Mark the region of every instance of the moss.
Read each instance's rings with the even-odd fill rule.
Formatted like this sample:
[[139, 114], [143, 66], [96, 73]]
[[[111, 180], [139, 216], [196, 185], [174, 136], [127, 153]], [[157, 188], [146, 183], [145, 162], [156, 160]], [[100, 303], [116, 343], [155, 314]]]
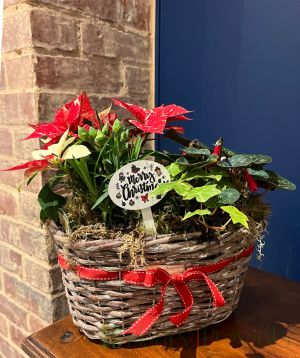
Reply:
[[248, 197], [249, 198], [243, 200], [239, 206], [239, 209], [243, 211], [250, 217], [255, 221], [258, 222], [267, 220], [271, 213], [271, 207], [270, 205], [263, 202], [262, 197], [261, 195], [252, 195]]
[[[141, 212], [136, 211], [134, 216], [123, 217], [120, 221], [116, 219], [116, 223], [105, 224], [101, 222], [101, 213], [92, 210], [88, 203], [82, 201], [79, 196], [74, 196], [69, 198], [65, 207], [65, 213], [60, 214], [60, 220], [66, 232], [69, 236], [69, 240], [66, 244], [65, 257], [68, 258], [68, 249], [72, 243], [78, 240], [115, 239], [119, 239], [123, 242], [119, 252], [120, 261], [124, 255], [129, 255], [130, 259], [130, 266], [135, 267], [141, 267], [145, 265], [144, 248], [144, 243], [145, 237], [149, 235], [143, 224]], [[190, 232], [202, 232], [201, 240], [207, 241], [220, 235], [222, 231], [216, 231], [208, 227], [222, 227], [228, 218], [220, 209], [217, 209], [215, 214], [205, 218], [207, 226], [205, 227], [201, 222], [202, 218], [198, 216], [193, 217], [188, 220], [182, 221], [182, 218], [187, 211], [195, 210], [196, 208], [191, 207], [191, 201], [184, 201], [179, 197], [170, 196], [164, 199], [157, 205], [152, 208], [155, 223], [158, 234], [180, 234]], [[265, 223], [270, 213], [270, 206], [264, 203], [261, 195], [250, 195], [239, 200], [237, 207], [249, 217], [250, 222], [260, 222]], [[235, 225], [229, 224], [225, 230], [234, 230]]]

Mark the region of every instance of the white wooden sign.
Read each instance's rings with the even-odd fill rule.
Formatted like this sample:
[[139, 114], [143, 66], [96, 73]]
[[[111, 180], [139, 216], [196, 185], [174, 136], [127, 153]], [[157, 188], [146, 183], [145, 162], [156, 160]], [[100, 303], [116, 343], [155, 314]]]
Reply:
[[155, 228], [150, 207], [156, 204], [162, 199], [161, 195], [150, 198], [149, 194], [161, 183], [165, 183], [170, 181], [170, 177], [166, 168], [160, 164], [149, 160], [139, 160], [125, 165], [114, 174], [110, 181], [108, 189], [109, 195], [112, 201], [121, 208], [129, 210], [141, 210], [143, 215], [144, 222], [146, 227], [155, 231]]

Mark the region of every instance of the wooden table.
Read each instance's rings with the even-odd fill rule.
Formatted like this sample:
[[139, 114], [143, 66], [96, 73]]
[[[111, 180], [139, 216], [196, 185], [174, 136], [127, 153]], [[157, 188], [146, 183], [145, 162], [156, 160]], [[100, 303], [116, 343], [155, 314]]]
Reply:
[[136, 344], [128, 344], [124, 347], [118, 348], [109, 348], [99, 342], [92, 341], [83, 336], [73, 324], [69, 316], [51, 325], [28, 337], [23, 341], [22, 348], [30, 357], [85, 358], [156, 358], [179, 357], [183, 358], [204, 357], [251, 357], [255, 358], [264, 357], [300, 357], [300, 284], [277, 276], [254, 269], [250, 269], [247, 275], [246, 282], [238, 308], [227, 320], [216, 325], [194, 332], [166, 337]]

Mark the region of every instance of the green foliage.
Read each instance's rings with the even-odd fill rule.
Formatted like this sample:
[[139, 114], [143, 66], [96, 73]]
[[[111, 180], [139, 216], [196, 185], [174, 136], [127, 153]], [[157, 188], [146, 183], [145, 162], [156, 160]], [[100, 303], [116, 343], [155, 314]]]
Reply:
[[[104, 122], [101, 129], [96, 129], [91, 126], [88, 131], [82, 127], [78, 127], [78, 137], [76, 144], [82, 144], [90, 150], [90, 155], [77, 159], [75, 158], [56, 162], [57, 169], [64, 174], [56, 178], [58, 183], [59, 182], [77, 198], [81, 198], [82, 202], [88, 203], [91, 209], [99, 213], [99, 220], [112, 223], [115, 218], [121, 221], [137, 215], [135, 212], [126, 213], [114, 205], [108, 194], [108, 188], [109, 180], [116, 171], [127, 163], [143, 158], [148, 156], [141, 151], [143, 146], [147, 140], [147, 135], [142, 135], [134, 132], [135, 128], [126, 123], [115, 118], [114, 123]], [[49, 183], [42, 189], [39, 196], [39, 201], [42, 208], [41, 215], [42, 219], [50, 218], [54, 220], [58, 220], [58, 209], [64, 206], [65, 200], [62, 196], [55, 194], [52, 190]], [[182, 192], [181, 186], [178, 190]]]
[[219, 194], [221, 191], [218, 189], [216, 184], [211, 184], [213, 185], [206, 185], [199, 187], [194, 188], [187, 193], [184, 198], [184, 199], [188, 200], [196, 198], [195, 199], [199, 202], [203, 203], [205, 202], [212, 197]]
[[173, 188], [179, 195], [180, 195], [185, 197], [186, 199], [186, 195], [190, 192], [193, 187], [188, 183], [177, 181]]
[[268, 177], [267, 179], [263, 178], [261, 180], [265, 181], [275, 188], [289, 190], [294, 190], [296, 189], [296, 185], [287, 179], [279, 175], [275, 172], [270, 170], [266, 170], [267, 175], [268, 173]]
[[78, 135], [80, 139], [84, 141], [88, 139], [90, 135], [89, 132], [82, 127], [78, 126]]
[[233, 188], [225, 188], [220, 194], [218, 197], [218, 200], [220, 204], [232, 204], [234, 203], [240, 198], [240, 194], [238, 190]]
[[218, 165], [222, 167], [234, 168], [241, 167], [247, 167], [251, 165], [252, 164], [256, 164], [258, 165], [270, 163], [273, 159], [269, 156], [262, 155], [258, 154], [237, 154], [227, 159], [227, 161], [222, 161], [218, 162]]
[[190, 157], [194, 157], [209, 156], [211, 154], [209, 149], [203, 148], [199, 149], [192, 147], [186, 147], [182, 149], [183, 153], [185, 153]]
[[189, 171], [184, 173], [184, 174], [182, 177], [183, 180], [190, 181], [196, 179], [202, 178], [203, 179], [215, 179], [213, 180], [219, 181], [222, 179], [222, 175], [220, 171], [218, 174], [215, 174], [211, 171], [209, 172], [197, 167], [197, 168], [192, 169]]
[[202, 209], [198, 209], [193, 212], [189, 212], [184, 216], [182, 220], [185, 220], [191, 218], [192, 216], [199, 215], [199, 216], [210, 215], [211, 213], [211, 211], [207, 209], [201, 210]]
[[265, 170], [259, 169], [248, 168], [247, 170], [249, 174], [253, 176], [254, 179], [263, 180], [265, 180], [269, 178], [269, 176], [267, 172]]
[[169, 191], [173, 190], [179, 194], [179, 195], [184, 196], [193, 188], [189, 183], [179, 182], [181, 181], [174, 181], [176, 182], [163, 183], [158, 186], [154, 189], [150, 195], [152, 197], [156, 196], [157, 195], [164, 195], [168, 193]]
[[159, 185], [151, 192], [150, 197], [153, 197], [157, 195], [164, 195], [168, 193], [169, 191], [173, 190], [177, 182], [172, 182], [168, 183], [163, 183]]
[[172, 163], [167, 167], [169, 168], [167, 168], [171, 176], [171, 177], [175, 177], [184, 170], [184, 166], [180, 165], [181, 164], [174, 162], [176, 163]]
[[[116, 206], [111, 200], [108, 194], [109, 181], [115, 172], [128, 163], [150, 157], [165, 165], [170, 173], [171, 181], [157, 186], [149, 196], [163, 196], [162, 203], [172, 214], [173, 221], [179, 220], [179, 226], [193, 224], [202, 226], [206, 233], [210, 230], [215, 233], [224, 230], [229, 223], [241, 225], [248, 229], [248, 221], [254, 218], [258, 205], [251, 205], [251, 210], [247, 210], [256, 197], [260, 197], [260, 192], [253, 193], [257, 186], [267, 190], [279, 189], [296, 190], [296, 185], [274, 172], [264, 168], [273, 160], [270, 156], [259, 154], [238, 154], [222, 146], [223, 140], [218, 140], [214, 148], [196, 140], [191, 140], [182, 137], [173, 130], [166, 132], [165, 136], [181, 144], [183, 149], [178, 153], [161, 152], [142, 148], [148, 140], [148, 135], [130, 124], [127, 120], [120, 121], [110, 107], [97, 115], [98, 123], [81, 124], [78, 128], [78, 137], [66, 130], [64, 141], [66, 148], [57, 147], [61, 152], [50, 163], [49, 167], [57, 171], [44, 186], [37, 197], [41, 207], [41, 219], [49, 218], [57, 221], [60, 213], [66, 202], [65, 198], [54, 191], [58, 184], [90, 210], [99, 221], [113, 225], [120, 223], [127, 226], [140, 215], [136, 212], [124, 210]], [[159, 203], [153, 208], [154, 214], [163, 212]], [[80, 149], [84, 148], [85, 152], [75, 158], [74, 153]], [[172, 223], [167, 223], [163, 226], [172, 229]], [[27, 178], [28, 183], [36, 173]], [[70, 143], [75, 147], [70, 151]], [[69, 149], [69, 155], [64, 155]]]
[[239, 223], [243, 225], [244, 227], [248, 229], [249, 227], [247, 221], [249, 220], [248, 217], [237, 208], [233, 206], [222, 206], [221, 209], [225, 212], [229, 214], [233, 224]]
[[58, 194], [53, 191], [50, 185], [50, 183], [46, 183], [43, 187], [39, 193], [38, 197], [38, 201], [40, 205], [41, 208], [40, 215], [41, 220], [44, 220], [48, 218], [54, 220], [55, 222], [58, 218], [58, 214], [60, 209], [65, 205], [66, 201], [66, 199], [62, 196]]
[[[184, 216], [182, 220], [193, 220], [203, 225], [207, 229], [223, 231], [229, 223], [240, 224], [247, 228], [249, 219], [244, 211], [249, 201], [249, 213], [253, 195], [260, 196], [251, 192], [248, 181], [249, 177], [253, 181], [257, 180], [256, 185], [266, 188], [272, 189], [279, 188], [289, 190], [295, 190], [295, 185], [288, 180], [269, 170], [263, 168], [273, 160], [270, 156], [259, 154], [237, 154], [226, 148], [221, 149], [221, 159], [206, 145], [195, 140], [190, 142], [194, 145], [182, 149], [183, 156], [175, 158], [167, 153], [151, 152], [155, 157], [163, 159], [169, 163], [168, 169], [171, 176], [171, 182], [159, 185], [152, 194], [171, 196], [173, 192], [179, 195], [189, 210]], [[171, 134], [172, 138], [181, 143], [187, 143], [188, 139], [182, 139], [177, 135]], [[225, 222], [223, 212], [229, 214], [230, 219]], [[253, 212], [253, 206], [250, 211]], [[266, 208], [266, 216], [268, 211]]]

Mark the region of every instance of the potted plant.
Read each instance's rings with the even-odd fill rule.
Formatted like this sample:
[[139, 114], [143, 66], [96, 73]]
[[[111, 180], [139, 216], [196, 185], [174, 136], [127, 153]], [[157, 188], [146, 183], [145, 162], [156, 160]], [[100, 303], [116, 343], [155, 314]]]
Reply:
[[[25, 139], [40, 138], [43, 142], [43, 148], [33, 152], [33, 160], [7, 170], [25, 169], [24, 180], [28, 184], [40, 171], [50, 171], [46, 181], [38, 196], [42, 221], [46, 222], [55, 239], [67, 297], [74, 323], [87, 337], [119, 344], [197, 329], [223, 320], [228, 317], [237, 305], [247, 269], [255, 243], [263, 234], [270, 211], [269, 206], [262, 201], [264, 192], [275, 189], [295, 190], [295, 185], [264, 166], [271, 162], [271, 157], [258, 154], [237, 154], [223, 146], [223, 140], [219, 139], [212, 148], [196, 140], [182, 138], [183, 128], [169, 123], [173, 120], [186, 121], [189, 110], [173, 105], [158, 107], [150, 110], [113, 99], [115, 106], [125, 109], [128, 116], [121, 120], [111, 106], [99, 113], [94, 111], [86, 94], [82, 93], [78, 98], [64, 105], [56, 114], [53, 122], [33, 125], [34, 132]], [[183, 145], [179, 153], [167, 153], [145, 148], [145, 144], [153, 139], [152, 134], [163, 135]], [[153, 203], [152, 214], [149, 208]]]

